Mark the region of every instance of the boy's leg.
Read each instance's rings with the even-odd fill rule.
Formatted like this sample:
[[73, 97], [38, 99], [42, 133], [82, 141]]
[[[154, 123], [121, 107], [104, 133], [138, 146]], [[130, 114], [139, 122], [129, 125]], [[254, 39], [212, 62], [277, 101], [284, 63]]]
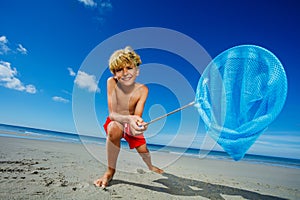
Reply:
[[103, 175], [103, 176], [95, 181], [94, 184], [99, 187], [105, 187], [109, 184], [108, 183], [112, 178], [115, 172], [117, 160], [119, 154], [120, 148], [120, 144], [123, 132], [123, 127], [120, 123], [113, 121], [108, 125], [107, 141], [106, 142], [107, 159], [108, 163], [107, 170]]
[[163, 170], [158, 168], [158, 167], [152, 165], [150, 152], [149, 151], [146, 144], [144, 144], [138, 147], [136, 147], [137, 152], [139, 153], [143, 160], [151, 171], [161, 174], [164, 172]]

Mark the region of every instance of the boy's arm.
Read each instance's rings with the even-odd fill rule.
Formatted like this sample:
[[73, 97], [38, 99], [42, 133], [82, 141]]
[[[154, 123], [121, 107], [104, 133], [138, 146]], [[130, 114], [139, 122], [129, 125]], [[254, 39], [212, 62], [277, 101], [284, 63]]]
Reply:
[[[139, 88], [141, 96], [138, 102], [137, 103], [135, 110], [134, 115], [142, 117], [143, 112], [144, 110], [144, 106], [148, 96], [148, 88], [144, 85], [143, 85]], [[141, 117], [141, 120], [138, 121], [138, 126], [144, 129], [143, 131], [145, 131], [147, 129], [146, 122], [143, 121]]]
[[109, 112], [110, 115], [113, 111], [113, 108], [117, 106], [115, 105], [113, 105], [117, 103], [116, 100], [116, 96], [114, 94], [114, 90], [116, 86], [116, 82], [114, 78], [110, 77], [107, 81], [107, 100]]
[[144, 107], [146, 100], [148, 96], [148, 88], [144, 85], [143, 85], [139, 88], [141, 96], [137, 103], [135, 110], [134, 115], [138, 115], [138, 116], [142, 117], [143, 111], [144, 111]]

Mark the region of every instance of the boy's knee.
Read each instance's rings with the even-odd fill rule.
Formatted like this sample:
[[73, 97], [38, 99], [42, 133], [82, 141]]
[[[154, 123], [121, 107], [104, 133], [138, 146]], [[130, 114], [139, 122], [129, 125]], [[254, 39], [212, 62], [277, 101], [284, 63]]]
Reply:
[[107, 135], [110, 140], [120, 140], [122, 137], [123, 132], [122, 127], [122, 125], [120, 123], [113, 121], [109, 124], [108, 128], [108, 132]]
[[142, 145], [136, 148], [136, 149], [139, 154], [143, 157], [150, 157], [150, 154], [148, 148], [147, 149], [146, 145]]

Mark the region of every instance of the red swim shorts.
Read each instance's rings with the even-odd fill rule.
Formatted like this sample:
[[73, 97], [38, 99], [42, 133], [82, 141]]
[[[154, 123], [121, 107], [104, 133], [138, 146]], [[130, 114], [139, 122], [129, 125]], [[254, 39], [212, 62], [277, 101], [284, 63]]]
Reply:
[[[143, 135], [143, 134], [137, 136], [133, 136], [128, 134], [124, 132], [123, 133], [123, 138], [128, 142], [130, 149], [132, 149], [140, 146], [147, 143], [146, 142], [146, 141]], [[105, 123], [103, 126], [106, 133], [107, 135], [108, 129], [107, 131], [108, 126], [111, 121], [111, 120], [108, 116]]]

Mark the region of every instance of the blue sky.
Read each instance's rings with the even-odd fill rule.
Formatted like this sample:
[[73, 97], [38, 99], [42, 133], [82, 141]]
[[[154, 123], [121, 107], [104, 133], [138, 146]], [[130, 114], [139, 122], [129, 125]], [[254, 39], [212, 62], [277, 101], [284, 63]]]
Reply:
[[[102, 42], [115, 35], [131, 29], [146, 27], [161, 27], [177, 31], [188, 36], [198, 42], [212, 58], [228, 48], [242, 44], [255, 44], [266, 48], [273, 52], [280, 60], [285, 68], [288, 79], [288, 95], [284, 108], [278, 117], [251, 150], [255, 153], [260, 152], [267, 142], [273, 141], [270, 145], [278, 144], [288, 152], [284, 156], [298, 157], [300, 122], [298, 114], [300, 110], [299, 79], [300, 72], [298, 58], [300, 54], [299, 48], [300, 42], [300, 17], [299, 13], [300, 5], [297, 1], [276, 1], [272, 2], [255, 0], [242, 2], [237, 0], [221, 1], [198, 1], [160, 0], [148, 1], [130, 0], [126, 1], [90, 0], [46, 0], [42, 1], [30, 0], [0, 0], [0, 109], [0, 123], [24, 126], [68, 132], [76, 132], [72, 110], [72, 96], [74, 84], [95, 93], [95, 108], [99, 126], [103, 124], [107, 115], [105, 87], [105, 79], [111, 75], [105, 66], [99, 66], [104, 71], [98, 84], [93, 74], [87, 74], [80, 70], [84, 61], [93, 49]], [[191, 68], [181, 66], [188, 66], [187, 62], [175, 56], [171, 53], [158, 50], [142, 49], [137, 51], [141, 54], [143, 63], [160, 63], [180, 71], [195, 90], [199, 77]], [[149, 84], [150, 92], [145, 111], [145, 120], [150, 120], [149, 114], [154, 117], [177, 108], [179, 104], [169, 88]], [[148, 132], [156, 132], [156, 137], [150, 138], [154, 142], [166, 140], [178, 129], [178, 121], [182, 115], [178, 114], [156, 124]], [[86, 130], [92, 135], [103, 134], [97, 132], [87, 124]], [[199, 121], [199, 128], [195, 131], [200, 133], [204, 131], [203, 124]], [[268, 148], [263, 151], [272, 154], [273, 148]], [[195, 123], [190, 116], [189, 123]], [[195, 116], [195, 111], [185, 111], [193, 112], [191, 116]], [[156, 76], [154, 69], [152, 76]], [[162, 93], [168, 95], [163, 98]], [[186, 132], [192, 131], [187, 128]]]

